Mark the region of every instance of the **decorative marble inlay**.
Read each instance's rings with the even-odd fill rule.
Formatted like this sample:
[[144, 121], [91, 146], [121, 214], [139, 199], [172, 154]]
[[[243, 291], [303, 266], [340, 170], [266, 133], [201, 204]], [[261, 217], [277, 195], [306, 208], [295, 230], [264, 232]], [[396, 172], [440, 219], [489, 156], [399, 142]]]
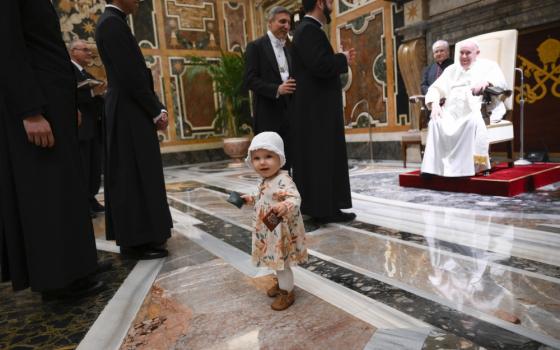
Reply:
[[345, 77], [344, 86], [345, 104], [344, 108], [345, 124], [355, 127], [366, 127], [371, 123], [377, 126], [383, 126], [388, 124], [386, 100], [387, 95], [386, 72], [384, 45], [383, 11], [379, 10], [363, 16], [358, 17], [344, 25], [337, 27], [342, 48], [355, 48], [357, 52], [356, 58], [347, 77]]
[[165, 12], [165, 33], [168, 47], [176, 49], [202, 49], [206, 50], [219, 48], [219, 36], [217, 19], [216, 14], [216, 0], [209, 0], [205, 1], [195, 0], [162, 0]]
[[422, 0], [414, 0], [404, 4], [404, 21], [405, 25], [410, 25], [418, 22], [422, 19], [423, 15], [422, 10]]
[[338, 0], [338, 4], [337, 8], [338, 10], [338, 14], [342, 14], [349, 11], [354, 10], [363, 6], [370, 3], [374, 2], [376, 0]]
[[182, 139], [190, 139], [203, 138], [222, 135], [222, 131], [213, 126], [219, 104], [219, 96], [215, 92], [212, 79], [204, 67], [190, 64], [189, 58], [179, 57], [169, 57], [170, 74], [174, 104], [174, 109], [177, 127], [177, 138]]
[[244, 51], [247, 43], [246, 13], [244, 3], [231, 1], [224, 1], [223, 4], [225, 28], [225, 38], [227, 46], [227, 50], [232, 51]]
[[135, 265], [137, 261], [121, 259], [119, 254], [98, 251], [98, 256], [100, 260], [112, 262], [112, 269], [96, 277], [105, 282], [108, 287], [97, 295], [76, 300], [54, 301], [43, 302], [39, 293], [33, 293], [29, 289], [15, 293], [13, 292], [9, 283], [0, 283], [0, 349], [75, 349]]
[[158, 31], [156, 25], [156, 14], [154, 8], [154, 2], [157, 0], [144, 0], [139, 2], [139, 7], [137, 11], [130, 19], [131, 26], [136, 39], [142, 48], [159, 48], [158, 39]]

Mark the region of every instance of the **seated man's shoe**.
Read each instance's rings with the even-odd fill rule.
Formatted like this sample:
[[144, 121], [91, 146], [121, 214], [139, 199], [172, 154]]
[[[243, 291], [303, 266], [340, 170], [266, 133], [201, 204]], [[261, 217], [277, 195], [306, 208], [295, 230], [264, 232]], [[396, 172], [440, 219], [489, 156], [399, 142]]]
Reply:
[[436, 175], [429, 173], [425, 173], [421, 172], [420, 175], [421, 178], [425, 180], [427, 180], [432, 178]]
[[105, 207], [98, 202], [98, 201], [94, 199], [95, 200], [90, 201], [90, 208], [92, 212], [97, 213], [102, 213], [105, 211]]
[[60, 289], [51, 290], [42, 292], [42, 298], [44, 301], [55, 300], [76, 299], [96, 294], [104, 290], [106, 286], [104, 282], [93, 279], [89, 277], [85, 277], [75, 281], [68, 286]]
[[147, 260], [163, 258], [169, 255], [166, 249], [146, 247], [121, 247], [120, 250], [123, 257], [131, 259], [140, 260]]
[[354, 220], [356, 218], [356, 214], [354, 213], [348, 213], [338, 210], [334, 215], [322, 218], [318, 218], [314, 220], [321, 224], [336, 223], [349, 222]]

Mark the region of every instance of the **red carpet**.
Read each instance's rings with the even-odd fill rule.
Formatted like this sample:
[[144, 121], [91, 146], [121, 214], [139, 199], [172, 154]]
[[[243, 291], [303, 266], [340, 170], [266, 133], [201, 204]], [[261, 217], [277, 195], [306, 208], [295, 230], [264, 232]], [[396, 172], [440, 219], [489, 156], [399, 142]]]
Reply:
[[420, 170], [399, 174], [399, 185], [405, 187], [412, 187], [443, 191], [474, 193], [485, 195], [502, 196], [514, 196], [521, 193], [535, 190], [535, 189], [549, 184], [560, 181], [560, 163], [535, 163], [531, 165], [508, 168], [507, 163], [503, 163], [494, 168], [489, 176], [481, 176], [450, 178], [435, 176], [428, 178], [420, 177]]

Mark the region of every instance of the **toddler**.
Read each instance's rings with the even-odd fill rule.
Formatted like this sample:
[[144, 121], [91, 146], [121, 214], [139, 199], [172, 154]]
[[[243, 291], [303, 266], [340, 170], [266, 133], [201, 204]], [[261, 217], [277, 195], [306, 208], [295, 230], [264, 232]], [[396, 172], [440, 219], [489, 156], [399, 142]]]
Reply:
[[[245, 203], [255, 205], [254, 230], [252, 237], [252, 261], [257, 267], [266, 266], [276, 271], [275, 285], [266, 292], [269, 297], [276, 297], [271, 305], [272, 309], [279, 311], [287, 308], [293, 304], [295, 299], [294, 292], [293, 274], [291, 267], [307, 260], [307, 250], [305, 246], [305, 233], [303, 221], [300, 209], [301, 198], [295, 184], [286, 171], [280, 169], [285, 163], [284, 147], [282, 138], [276, 132], [262, 132], [254, 137], [251, 143], [246, 160], [247, 164], [257, 172], [262, 178], [255, 195], [242, 195]], [[276, 220], [280, 222], [274, 227]]]

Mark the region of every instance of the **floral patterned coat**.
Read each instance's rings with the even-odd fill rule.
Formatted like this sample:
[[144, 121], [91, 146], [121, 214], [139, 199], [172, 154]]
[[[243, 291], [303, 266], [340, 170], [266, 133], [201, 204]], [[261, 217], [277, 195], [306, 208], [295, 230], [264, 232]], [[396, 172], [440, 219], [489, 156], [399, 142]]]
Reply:
[[[305, 244], [305, 231], [302, 216], [300, 212], [301, 197], [294, 182], [285, 170], [281, 170], [275, 177], [263, 179], [258, 188], [258, 193], [253, 196], [255, 205], [254, 230], [252, 237], [252, 261], [258, 267], [265, 266], [275, 270], [283, 270], [286, 263], [292, 266], [307, 261], [307, 250]], [[279, 202], [284, 202], [289, 210], [280, 223], [271, 232], [263, 222], [262, 218], [269, 212], [271, 208]]]

